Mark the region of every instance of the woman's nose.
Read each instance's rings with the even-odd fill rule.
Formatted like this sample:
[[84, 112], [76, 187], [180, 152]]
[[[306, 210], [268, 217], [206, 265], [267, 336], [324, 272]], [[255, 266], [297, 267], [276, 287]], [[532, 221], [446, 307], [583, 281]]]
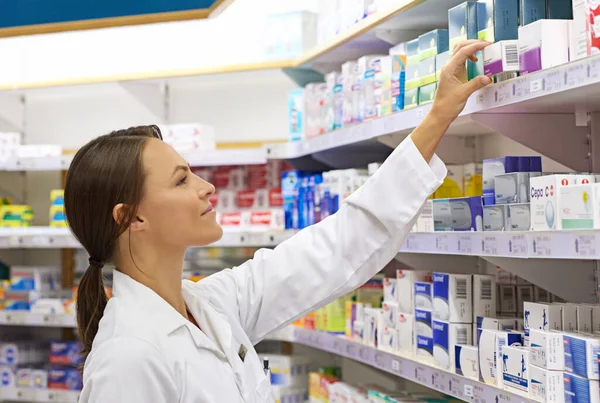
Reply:
[[201, 179], [201, 184], [199, 188], [198, 195], [199, 193], [200, 198], [206, 198], [210, 196], [215, 193], [215, 188], [212, 184]]

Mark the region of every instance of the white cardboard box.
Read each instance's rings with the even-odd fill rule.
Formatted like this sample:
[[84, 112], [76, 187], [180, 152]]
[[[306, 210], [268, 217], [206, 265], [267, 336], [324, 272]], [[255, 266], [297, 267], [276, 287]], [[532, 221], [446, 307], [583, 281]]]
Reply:
[[564, 350], [564, 343], [563, 334], [560, 332], [550, 331], [546, 331], [535, 329], [530, 329], [530, 335], [529, 337], [532, 354], [531, 355], [531, 364], [545, 369], [556, 371], [565, 371]]
[[414, 285], [415, 281], [424, 281], [428, 278], [428, 273], [423, 271], [401, 270], [396, 271], [397, 286], [396, 293], [397, 296], [398, 308], [400, 312], [412, 314], [414, 311]]
[[495, 316], [496, 310], [496, 306], [497, 294], [495, 277], [490, 275], [485, 275], [475, 274], [473, 277], [473, 322], [475, 323], [477, 317], [491, 317]]
[[550, 330], [562, 330], [562, 309], [560, 305], [526, 302], [524, 305], [524, 317], [525, 339], [525, 346], [529, 346], [529, 329]]
[[529, 368], [531, 381], [530, 388], [530, 398], [535, 401], [542, 403], [553, 403], [564, 402], [565, 397], [564, 382], [564, 372], [560, 371], [552, 371], [532, 365]]
[[451, 371], [455, 365], [455, 346], [458, 344], [471, 344], [471, 324], [451, 323], [434, 320], [432, 325], [433, 329], [433, 355], [435, 360], [440, 367]]
[[399, 353], [411, 355], [414, 353], [414, 318], [413, 314], [399, 313], [397, 321], [398, 337], [397, 345]]
[[441, 273], [433, 273], [433, 319], [455, 323], [472, 323], [472, 310], [473, 306], [472, 291], [472, 279], [471, 275]]
[[530, 352], [527, 348], [520, 347], [504, 346], [502, 349], [502, 354], [501, 361], [497, 364], [503, 366], [503, 389], [518, 394], [525, 397], [529, 397], [529, 390], [531, 382], [530, 359]]
[[456, 344], [455, 349], [455, 373], [476, 381], [479, 381], [479, 352], [476, 346]]

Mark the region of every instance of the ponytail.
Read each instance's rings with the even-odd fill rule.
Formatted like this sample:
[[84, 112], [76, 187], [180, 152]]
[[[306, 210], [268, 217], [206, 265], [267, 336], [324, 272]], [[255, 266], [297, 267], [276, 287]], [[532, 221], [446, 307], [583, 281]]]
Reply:
[[98, 331], [100, 321], [102, 317], [108, 300], [104, 287], [102, 271], [103, 264], [91, 258], [90, 258], [88, 267], [80, 281], [77, 294], [77, 319], [79, 336], [83, 346], [82, 353], [86, 357], [91, 350], [94, 339]]

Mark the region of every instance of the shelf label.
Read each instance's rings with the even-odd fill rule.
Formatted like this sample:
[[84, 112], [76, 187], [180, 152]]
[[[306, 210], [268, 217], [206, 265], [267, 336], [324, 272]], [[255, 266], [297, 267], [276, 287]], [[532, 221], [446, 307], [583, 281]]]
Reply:
[[359, 346], [358, 349], [358, 360], [359, 360], [365, 363], [370, 363], [369, 356], [369, 352], [372, 350], [366, 346]]
[[392, 359], [392, 363], [391, 368], [393, 373], [399, 375], [399, 376], [403, 376], [403, 372], [401, 362], [395, 359]]
[[432, 376], [432, 380], [433, 388], [438, 390], [439, 391], [444, 393], [448, 393], [449, 392], [447, 375], [445, 372], [441, 371], [433, 371]]
[[488, 255], [497, 255], [498, 253], [498, 244], [497, 237], [494, 235], [485, 235], [482, 239], [482, 253]]
[[466, 254], [468, 255], [472, 253], [472, 249], [473, 239], [471, 235], [460, 235], [458, 238], [457, 247], [459, 255], [460, 254]]
[[586, 64], [582, 63], [578, 63], [568, 67], [567, 71], [564, 72], [564, 83], [565, 87], [578, 87], [584, 85], [586, 78]]
[[449, 242], [450, 242], [448, 234], [444, 234], [442, 235], [437, 235], [435, 238], [435, 249], [438, 253], [439, 252], [445, 253], [449, 251]]
[[560, 91], [562, 88], [564, 80], [563, 76], [558, 68], [557, 70], [547, 73], [545, 77], [542, 80], [542, 90], [550, 92]]
[[427, 111], [428, 113], [429, 108], [425, 107], [420, 107], [416, 109], [416, 114], [417, 118], [423, 118], [425, 115]]
[[464, 395], [463, 382], [463, 378], [456, 376], [450, 375], [452, 376], [449, 376], [448, 384], [448, 388], [449, 394], [450, 394], [459, 398], [462, 398]]
[[529, 83], [529, 79], [528, 77], [524, 77], [513, 81], [512, 88], [512, 93], [513, 99], [516, 98], [522, 97], [528, 95], [530, 91]]
[[378, 368], [381, 369], [387, 369], [386, 366], [386, 355], [383, 353], [376, 350], [373, 355], [373, 365]]
[[597, 238], [595, 233], [574, 233], [574, 245], [575, 255], [582, 258], [595, 258], [597, 255]]
[[503, 83], [496, 86], [494, 96], [494, 103], [496, 104], [503, 103], [507, 102], [511, 100], [513, 94], [512, 91], [512, 87], [510, 83]]
[[431, 379], [427, 377], [427, 373], [426, 368], [420, 365], [416, 365], [414, 371], [414, 373], [415, 381], [424, 385], [431, 385]]
[[403, 249], [407, 251], [408, 252], [416, 252], [420, 250], [419, 247], [419, 241], [420, 237], [417, 235], [409, 234], [406, 239], [405, 241], [405, 245]]
[[534, 235], [533, 238], [531, 251], [533, 256], [540, 257], [549, 257], [553, 256], [552, 239], [551, 235]]
[[526, 257], [528, 248], [527, 238], [525, 234], [518, 234], [514, 235], [511, 235], [508, 240], [508, 253], [510, 256], [521, 257]]
[[346, 344], [346, 357], [356, 359], [357, 355], [356, 350], [356, 345], [357, 344], [350, 342]]
[[474, 396], [474, 394], [473, 385], [464, 385], [464, 396], [466, 397], [473, 398]]
[[529, 92], [531, 93], [543, 90], [544, 81], [541, 79], [534, 79], [536, 80], [532, 80], [531, 79]]
[[588, 79], [596, 80], [600, 79], [600, 58], [596, 57], [590, 59], [588, 64], [587, 67], [587, 75]]

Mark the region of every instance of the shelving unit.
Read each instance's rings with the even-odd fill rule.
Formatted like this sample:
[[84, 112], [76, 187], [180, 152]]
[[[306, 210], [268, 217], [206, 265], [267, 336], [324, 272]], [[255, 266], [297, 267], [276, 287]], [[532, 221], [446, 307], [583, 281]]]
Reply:
[[76, 391], [45, 389], [21, 388], [6, 388], [0, 387], [0, 399], [3, 401], [30, 402], [43, 403], [78, 403], [80, 393]]
[[6, 311], [2, 310], [0, 313], [0, 326], [24, 326], [45, 327], [76, 328], [76, 320], [75, 315], [63, 314], [44, 314], [26, 311]]

